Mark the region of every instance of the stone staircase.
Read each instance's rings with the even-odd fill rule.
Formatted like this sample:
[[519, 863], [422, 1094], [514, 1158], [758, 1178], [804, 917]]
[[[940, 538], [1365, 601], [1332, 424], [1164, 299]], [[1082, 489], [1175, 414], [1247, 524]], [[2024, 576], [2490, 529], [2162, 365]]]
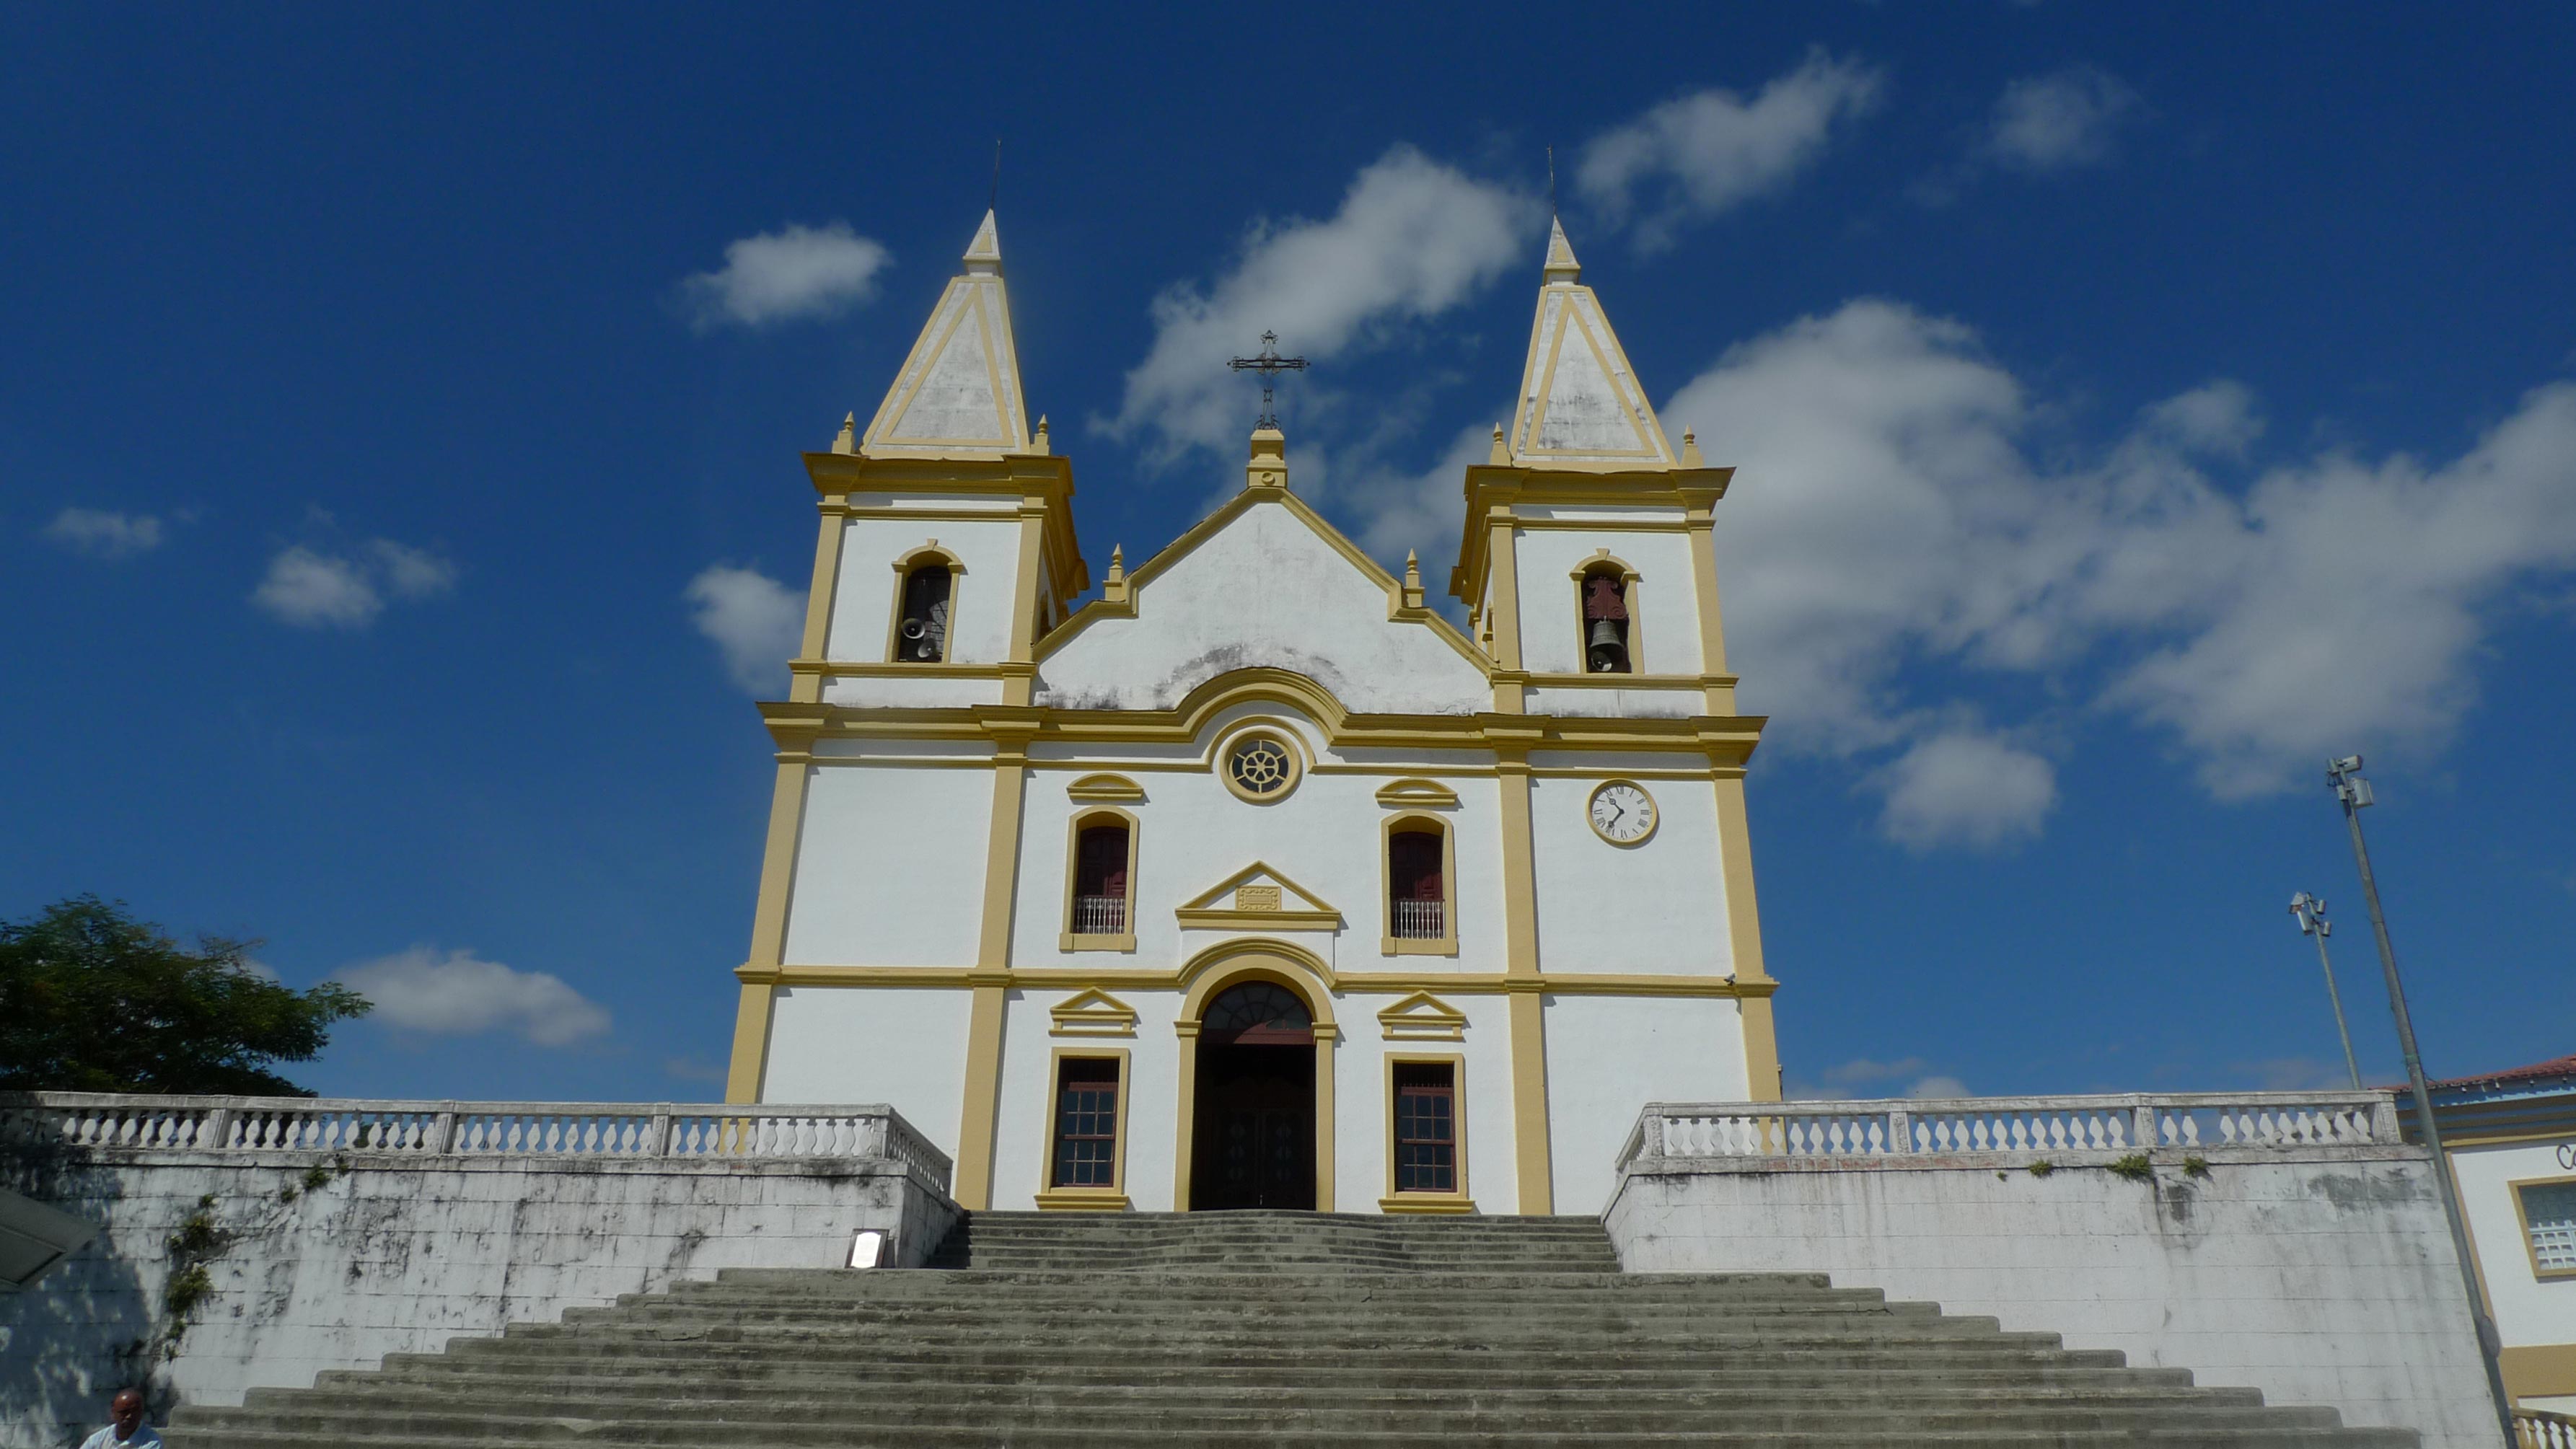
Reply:
[[1414, 1219], [1284, 1212], [1088, 1215], [986, 1212], [964, 1221], [928, 1271], [738, 1270], [428, 1354], [390, 1355], [379, 1372], [327, 1372], [312, 1390], [253, 1390], [243, 1408], [184, 1408], [167, 1436], [174, 1449], [314, 1449], [346, 1445], [492, 1449], [579, 1444], [717, 1446], [1017, 1446], [1021, 1449], [1506, 1445], [1977, 1446], [2414, 1446], [2412, 1431], [2345, 1429], [2332, 1409], [2265, 1406], [2256, 1390], [2195, 1388], [2185, 1370], [2125, 1368], [2120, 1353], [2063, 1349], [2054, 1335], [2001, 1332], [1995, 1323], [1830, 1285], [1822, 1275], [1622, 1275], [1599, 1222], [1582, 1218]]

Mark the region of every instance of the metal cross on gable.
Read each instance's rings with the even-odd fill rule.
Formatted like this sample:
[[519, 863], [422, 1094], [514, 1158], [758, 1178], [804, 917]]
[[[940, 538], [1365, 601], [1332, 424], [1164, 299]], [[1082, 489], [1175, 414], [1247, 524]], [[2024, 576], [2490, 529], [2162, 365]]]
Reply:
[[1276, 429], [1278, 424], [1273, 405], [1273, 390], [1279, 373], [1307, 370], [1309, 362], [1301, 357], [1280, 357], [1276, 350], [1276, 332], [1266, 331], [1262, 335], [1263, 349], [1257, 356], [1232, 358], [1227, 365], [1237, 372], [1252, 371], [1261, 374], [1263, 390], [1261, 415], [1257, 422], [1256, 427]]

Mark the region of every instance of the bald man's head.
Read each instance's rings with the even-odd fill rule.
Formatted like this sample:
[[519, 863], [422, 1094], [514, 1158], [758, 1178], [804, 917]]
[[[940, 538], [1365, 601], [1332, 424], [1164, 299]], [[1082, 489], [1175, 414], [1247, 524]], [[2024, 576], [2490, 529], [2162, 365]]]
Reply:
[[128, 1388], [118, 1392], [111, 1401], [111, 1422], [120, 1438], [130, 1438], [141, 1425], [144, 1412], [144, 1397], [138, 1389]]

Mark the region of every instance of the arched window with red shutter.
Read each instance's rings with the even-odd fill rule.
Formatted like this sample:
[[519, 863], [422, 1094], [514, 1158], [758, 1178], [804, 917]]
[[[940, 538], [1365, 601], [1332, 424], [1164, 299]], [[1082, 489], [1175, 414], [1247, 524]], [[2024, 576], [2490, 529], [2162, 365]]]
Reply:
[[1132, 880], [1136, 843], [1134, 822], [1123, 813], [1103, 811], [1077, 819], [1073, 831], [1066, 949], [1133, 949], [1134, 921]]

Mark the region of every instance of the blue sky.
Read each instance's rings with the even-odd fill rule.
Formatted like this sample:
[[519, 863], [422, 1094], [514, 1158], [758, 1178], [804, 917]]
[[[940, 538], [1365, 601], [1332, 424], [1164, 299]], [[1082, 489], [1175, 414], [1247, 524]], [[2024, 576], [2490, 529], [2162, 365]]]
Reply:
[[1720, 517], [1728, 621], [1746, 707], [1775, 717], [1752, 783], [1757, 868], [1789, 1077], [1808, 1092], [2128, 1090], [2334, 1084], [2340, 1059], [2314, 960], [2284, 909], [2295, 889], [2327, 896], [2365, 1068], [2397, 1070], [2324, 755], [2364, 750], [2383, 804], [2366, 816], [2431, 1067], [2461, 1073], [2576, 1049], [2576, 774], [2561, 755], [2576, 666], [2576, 117], [2576, 20], [2531, 8], [2269, 7], [2155, 13], [2084, 7], [1534, 9], [1522, 15], [1308, 5], [1118, 21], [1063, 8], [857, 14], [843, 9], [13, 10], [1, 18], [0, 479], [0, 916], [92, 890], [178, 929], [263, 937], [260, 960], [292, 984], [350, 972], [384, 1003], [299, 1076], [329, 1094], [690, 1099], [718, 1092], [771, 774], [751, 699], [784, 686], [762, 654], [811, 561], [812, 496], [795, 455], [874, 407], [984, 207], [1001, 136], [1000, 226], [1029, 401], [1075, 460], [1085, 552], [1149, 554], [1230, 486], [1253, 398], [1215, 364], [1271, 326], [1317, 364], [1282, 403], [1302, 491], [1374, 551], [1454, 559], [1456, 461], [1506, 409], [1538, 279], [1552, 144], [1564, 222], [1665, 421], [1741, 472]]

